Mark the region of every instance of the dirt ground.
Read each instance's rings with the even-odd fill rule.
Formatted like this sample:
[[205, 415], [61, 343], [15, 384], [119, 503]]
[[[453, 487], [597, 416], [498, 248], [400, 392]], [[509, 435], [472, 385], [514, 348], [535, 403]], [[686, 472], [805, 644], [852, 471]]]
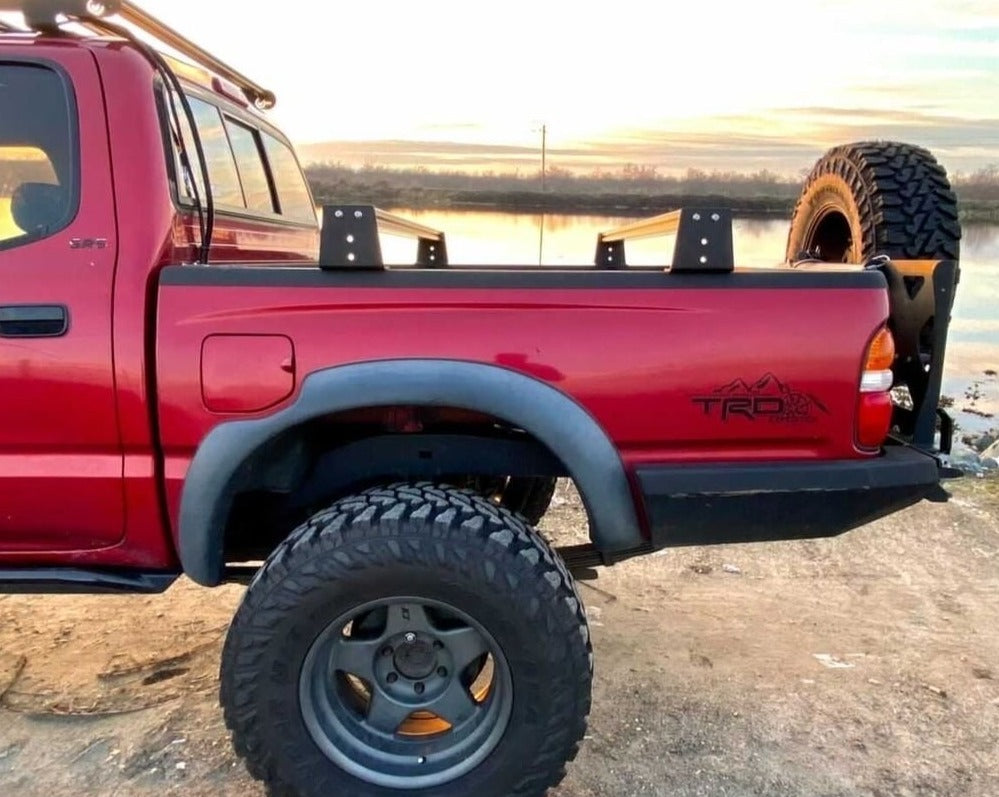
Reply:
[[[590, 729], [579, 758], [553, 797], [658, 795], [989, 796], [999, 795], [999, 480], [964, 479], [948, 505], [926, 504], [835, 540], [673, 551], [619, 565], [583, 586], [596, 648], [595, 700]], [[161, 597], [0, 597], [0, 796], [22, 797], [186, 795], [256, 797], [264, 793], [233, 756], [217, 705], [216, 683], [220, 644], [242, 590], [205, 591], [182, 581]], [[580, 507], [569, 491], [561, 488], [544, 528], [561, 540], [582, 525]]]

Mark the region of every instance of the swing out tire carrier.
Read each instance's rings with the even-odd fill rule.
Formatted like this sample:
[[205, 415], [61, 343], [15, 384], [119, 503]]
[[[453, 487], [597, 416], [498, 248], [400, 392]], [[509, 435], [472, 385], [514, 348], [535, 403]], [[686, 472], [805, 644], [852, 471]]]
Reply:
[[[686, 208], [599, 233], [593, 263], [567, 268], [455, 266], [443, 232], [364, 204], [329, 205], [320, 225], [292, 146], [264, 114], [274, 95], [129, 2], [0, 2], [0, 550], [0, 592], [161, 592], [183, 573], [206, 588], [237, 581], [248, 585], [222, 652], [221, 699], [234, 744], [252, 774], [283, 795], [536, 797], [560, 781], [585, 732], [594, 655], [576, 582], [620, 561], [668, 547], [833, 536], [924, 500], [943, 500], [952, 425], [938, 404], [961, 237], [945, 175], [928, 152], [904, 145], [863, 143], [835, 149], [815, 169], [793, 221], [787, 262], [768, 270], [737, 267], [730, 212], [720, 207]], [[572, 480], [586, 509], [588, 542], [555, 550], [537, 529], [560, 478]], [[673, 252], [656, 268], [628, 266], [630, 240], [673, 236]], [[415, 265], [395, 268], [383, 263], [379, 234], [413, 237]], [[141, 29], [186, 59], [165, 59], [121, 24]], [[897, 208], [887, 229], [864, 213], [879, 203]], [[904, 237], [906, 213], [922, 221], [918, 240]], [[214, 170], [227, 163], [229, 188]]]

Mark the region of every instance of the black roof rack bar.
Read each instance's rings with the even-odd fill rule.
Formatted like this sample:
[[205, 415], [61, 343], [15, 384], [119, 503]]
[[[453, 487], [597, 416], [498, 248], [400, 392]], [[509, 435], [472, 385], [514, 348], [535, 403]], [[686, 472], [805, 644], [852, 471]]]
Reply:
[[121, 0], [119, 13], [123, 20], [138, 27], [177, 51], [240, 87], [254, 104], [262, 108], [272, 108], [276, 102], [275, 94], [236, 70], [187, 39], [181, 34], [127, 0]]
[[276, 102], [275, 94], [249, 78], [189, 40], [180, 33], [128, 0], [4, 0], [0, 0], [0, 11], [22, 12], [29, 28], [33, 30], [50, 30], [58, 27], [58, 16], [64, 16], [70, 20], [99, 25], [101, 19], [113, 15], [118, 15], [120, 19], [144, 32], [163, 44], [239, 87], [257, 107], [264, 109], [273, 107]]

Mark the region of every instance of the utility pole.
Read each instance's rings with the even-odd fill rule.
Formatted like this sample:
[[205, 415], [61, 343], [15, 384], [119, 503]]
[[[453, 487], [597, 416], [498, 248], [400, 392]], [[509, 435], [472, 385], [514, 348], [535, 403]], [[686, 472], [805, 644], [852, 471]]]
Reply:
[[[546, 123], [542, 123], [541, 130], [542, 139], [541, 146], [541, 177], [542, 193], [546, 194], [546, 157], [547, 127]], [[542, 266], [543, 256], [544, 230], [545, 222], [545, 212], [542, 208], [539, 229], [538, 265]]]
[[546, 191], [546, 149], [547, 125], [543, 123], [541, 129], [542, 138], [541, 157], [541, 170], [542, 192]]

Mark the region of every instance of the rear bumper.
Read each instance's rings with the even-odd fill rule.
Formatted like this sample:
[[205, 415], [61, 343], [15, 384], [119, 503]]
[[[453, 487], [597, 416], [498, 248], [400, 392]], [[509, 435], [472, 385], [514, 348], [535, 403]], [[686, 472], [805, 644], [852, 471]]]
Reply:
[[940, 469], [936, 459], [916, 449], [900, 446], [888, 446], [882, 456], [873, 459], [807, 463], [779, 463], [641, 467], [636, 472], [655, 548], [677, 546], [825, 537], [837, 535], [914, 504], [925, 498], [945, 500], [947, 495], [940, 487]]

